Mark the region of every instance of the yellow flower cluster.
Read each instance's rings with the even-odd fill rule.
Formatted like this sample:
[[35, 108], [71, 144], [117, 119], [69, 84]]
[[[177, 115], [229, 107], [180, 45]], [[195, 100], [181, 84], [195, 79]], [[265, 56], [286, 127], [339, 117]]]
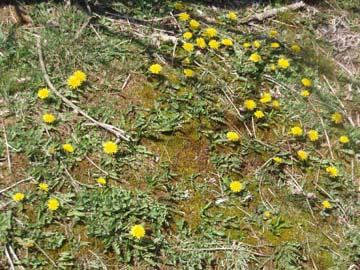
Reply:
[[52, 114], [45, 114], [42, 116], [43, 122], [50, 124], [53, 124], [51, 123], [55, 122], [56, 119], [54, 115]]
[[83, 72], [79, 70], [77, 70], [68, 78], [67, 82], [71, 89], [75, 89], [79, 87], [86, 81], [87, 77], [87, 75]]
[[43, 88], [39, 90], [37, 94], [37, 95], [40, 99], [44, 99], [48, 98], [50, 94], [50, 90], [46, 88]]
[[54, 211], [55, 211], [59, 208], [60, 204], [60, 202], [56, 199], [49, 199], [47, 205], [49, 210]]
[[311, 141], [317, 141], [319, 139], [318, 132], [315, 130], [311, 130], [308, 132], [308, 136]]
[[229, 131], [226, 135], [228, 140], [231, 141], [236, 142], [240, 140], [240, 137], [238, 133], [230, 131], [230, 133]]
[[74, 147], [70, 144], [67, 143], [62, 145], [64, 151], [69, 153], [73, 153], [74, 151]]
[[334, 178], [338, 176], [338, 170], [337, 168], [333, 166], [330, 166], [326, 168], [326, 172], [328, 173], [331, 178]]
[[44, 183], [40, 183], [39, 185], [39, 189], [43, 191], [48, 192], [49, 191], [49, 187], [48, 184]]
[[108, 142], [103, 143], [103, 151], [107, 154], [116, 154], [118, 152], [118, 148], [117, 144], [111, 141], [106, 141]]
[[250, 99], [249, 100], [245, 100], [244, 102], [244, 106], [246, 109], [251, 111], [255, 109], [256, 107], [257, 106], [255, 101]]
[[135, 225], [131, 228], [130, 233], [131, 235], [136, 238], [139, 239], [143, 238], [145, 235], [145, 230], [143, 226], [141, 225]]
[[302, 136], [303, 134], [303, 130], [302, 128], [298, 126], [295, 126], [291, 128], [290, 133], [291, 134], [294, 136]]
[[241, 182], [237, 181], [232, 181], [230, 184], [230, 188], [232, 192], [237, 193], [242, 191], [243, 189], [243, 184]]
[[153, 74], [160, 74], [162, 70], [162, 66], [158, 64], [153, 64], [147, 69]]
[[15, 202], [19, 202], [23, 200], [25, 197], [26, 196], [22, 193], [15, 193], [12, 197]]
[[107, 183], [106, 179], [102, 177], [100, 177], [97, 179], [97, 183], [101, 185], [106, 185]]

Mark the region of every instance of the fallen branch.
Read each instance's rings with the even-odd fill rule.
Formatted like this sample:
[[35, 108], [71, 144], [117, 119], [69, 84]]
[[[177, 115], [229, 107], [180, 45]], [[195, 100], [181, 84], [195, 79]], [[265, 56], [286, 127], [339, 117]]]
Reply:
[[34, 179], [33, 177], [29, 177], [24, 179], [23, 179], [5, 188], [1, 190], [0, 189], [0, 194], [1, 194], [6, 191], [24, 182]]
[[50, 89], [64, 102], [76, 112], [80, 113], [83, 116], [92, 122], [97, 126], [102, 128], [115, 135], [116, 137], [121, 138], [127, 141], [130, 141], [130, 139], [126, 134], [125, 136], [125, 132], [121, 129], [106, 123], [100, 122], [93, 118], [77, 106], [71, 101], [61, 94], [55, 87], [52, 83], [47, 73], [45, 65], [41, 48], [41, 41], [39, 36], [37, 39], [37, 46], [40, 65], [46, 82]]
[[276, 8], [268, 10], [258, 14], [253, 15], [243, 19], [241, 22], [243, 24], [250, 23], [248, 22], [255, 21], [262, 21], [267, 18], [276, 16], [278, 13], [283, 12], [296, 10], [302, 8], [306, 6], [304, 2], [302, 1], [296, 3], [279, 8]]
[[5, 254], [8, 260], [10, 267], [11, 270], [15, 270], [14, 264], [10, 255], [7, 248], [7, 244], [5, 247]]

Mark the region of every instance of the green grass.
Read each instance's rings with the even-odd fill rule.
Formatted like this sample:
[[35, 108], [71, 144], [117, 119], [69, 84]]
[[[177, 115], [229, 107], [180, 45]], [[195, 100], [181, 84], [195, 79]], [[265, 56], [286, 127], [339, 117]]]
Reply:
[[[304, 18], [298, 12], [278, 15], [278, 22], [265, 22], [257, 28], [230, 22], [226, 18], [227, 10], [220, 8], [216, 10], [204, 5], [185, 4], [187, 12], [202, 24], [201, 30], [210, 25], [218, 30], [218, 41], [227, 36], [233, 40], [235, 46], [214, 51], [208, 48], [191, 54], [182, 49], [182, 32], [188, 30], [186, 23], [151, 19], [179, 13], [171, 3], [140, 1], [131, 6], [120, 3], [110, 3], [113, 9], [137, 19], [134, 24], [102, 14], [94, 16], [90, 21], [87, 13], [76, 5], [65, 8], [62, 4], [39, 3], [26, 6], [27, 13], [33, 20], [29, 26], [0, 23], [1, 110], [6, 138], [3, 131], [0, 143], [1, 168], [1, 189], [30, 176], [35, 179], [17, 185], [1, 194], [0, 241], [3, 251], [13, 249], [18, 258], [12, 257], [14, 263], [28, 269], [107, 269], [172, 269], [346, 269], [359, 263], [360, 240], [356, 233], [359, 229], [358, 177], [359, 127], [353, 127], [346, 116], [355, 116], [359, 95], [355, 92], [352, 100], [347, 99], [347, 82], [358, 83], [336, 68], [330, 53], [332, 49], [326, 40], [316, 39], [314, 28], [327, 22], [329, 7], [323, 7], [323, 17]], [[37, 98], [37, 91], [46, 86], [36, 48], [37, 36], [41, 37], [41, 47], [48, 73], [55, 87], [66, 97], [97, 120], [122, 128], [133, 140], [117, 142], [118, 152], [114, 155], [104, 154], [102, 143], [117, 140], [102, 128], [93, 126], [83, 117], [73, 111], [53, 92], [45, 101]], [[76, 69], [87, 73], [87, 80], [79, 89], [71, 90], [66, 80]], [[312, 129], [319, 131], [319, 141], [312, 143], [305, 134], [297, 138], [288, 133], [295, 124], [301, 126], [305, 133]], [[166, 40], [156, 43], [150, 34], [164, 29], [179, 39], [177, 46]], [[257, 119], [242, 105], [245, 99], [253, 99], [265, 114], [265, 118]], [[144, 225], [146, 236], [138, 240], [129, 233], [134, 224]], [[290, 68], [272, 71], [270, 65], [276, 65], [279, 57], [290, 59]], [[265, 91], [281, 103], [279, 108], [259, 101]], [[309, 97], [301, 96], [302, 86], [301, 81], [304, 76], [312, 80]], [[156, 62], [164, 66], [161, 75], [151, 75], [147, 68]], [[53, 113], [57, 120], [52, 125], [41, 122], [43, 113]], [[51, 197], [60, 201], [60, 208], [51, 212], [46, 204]], [[238, 193], [230, 191], [230, 183], [235, 180], [242, 182], [243, 190]], [[240, 136], [240, 141], [232, 142], [226, 138], [227, 131], [236, 131]], [[327, 166], [336, 166], [340, 175], [332, 179], [326, 172]], [[345, 119], [340, 125], [330, 120], [334, 112], [340, 112]], [[261, 41], [261, 48], [243, 48], [243, 42]], [[309, 153], [308, 161], [300, 161], [296, 153], [301, 149]], [[17, 192], [25, 193], [25, 200], [15, 203], [11, 196]], [[262, 56], [261, 63], [252, 63], [248, 57], [255, 52]], [[196, 74], [194, 78], [185, 78], [183, 68], [192, 68]], [[343, 0], [338, 7], [353, 13], [353, 6]], [[71, 143], [76, 150], [69, 154], [61, 148], [64, 143]], [[37, 184], [45, 182], [49, 185], [49, 192], [40, 191]], [[337, 141], [341, 135], [349, 136], [350, 142], [343, 145]], [[277, 29], [279, 35], [271, 39], [266, 33], [271, 29]], [[301, 52], [293, 53], [290, 46], [296, 43], [301, 46]], [[10, 265], [4, 252], [0, 259], [0, 265]], [[98, 177], [107, 178], [106, 187], [97, 184]], [[325, 210], [321, 204], [327, 199], [333, 208]], [[282, 165], [272, 161], [275, 155], [283, 159]], [[277, 41], [281, 46], [277, 49], [270, 48], [270, 43]], [[205, 18], [208, 14], [217, 18], [214, 23]], [[11, 172], [7, 163], [10, 150]], [[336, 91], [332, 92], [324, 76]], [[201, 9], [204, 15], [199, 15], [195, 9]], [[318, 45], [326, 51], [319, 54]], [[190, 63], [183, 63], [188, 56]]]

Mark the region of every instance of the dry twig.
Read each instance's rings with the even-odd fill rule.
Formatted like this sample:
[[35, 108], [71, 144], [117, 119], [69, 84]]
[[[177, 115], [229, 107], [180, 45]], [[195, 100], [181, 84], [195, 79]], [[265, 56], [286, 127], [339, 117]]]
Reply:
[[0, 189], [0, 194], [1, 194], [6, 191], [24, 182], [34, 179], [33, 177], [29, 177], [24, 179], [23, 179], [5, 188], [1, 190]]
[[261, 13], [256, 14], [246, 18], [240, 22], [243, 24], [245, 24], [254, 21], [262, 21], [268, 18], [276, 16], [279, 13], [288, 11], [292, 11], [300, 9], [306, 6], [304, 2], [302, 1], [296, 3], [285, 6], [280, 8], [276, 8], [265, 11]]
[[117, 138], [121, 138], [127, 141], [130, 141], [130, 138], [127, 136], [123, 130], [114, 126], [98, 121], [89, 115], [84, 111], [77, 106], [71, 101], [61, 94], [55, 87], [52, 83], [47, 73], [45, 65], [41, 48], [41, 42], [40, 37], [38, 37], [37, 44], [38, 53], [40, 65], [46, 82], [49, 87], [59, 98], [76, 112], [80, 113], [83, 116], [95, 124], [95, 125], [104, 129], [116, 136]]

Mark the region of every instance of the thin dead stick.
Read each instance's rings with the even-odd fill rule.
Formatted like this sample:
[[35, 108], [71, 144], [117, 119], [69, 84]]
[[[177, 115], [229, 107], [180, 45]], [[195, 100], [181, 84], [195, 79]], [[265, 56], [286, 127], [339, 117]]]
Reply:
[[276, 8], [257, 14], [251, 16], [246, 18], [239, 23], [244, 24], [251, 22], [252, 21], [261, 21], [268, 18], [276, 16], [279, 13], [289, 11], [293, 11], [302, 8], [306, 6], [304, 2], [302, 1], [295, 3], [290, 5], [279, 8]]
[[65, 166], [64, 165], [64, 169], [66, 173], [69, 177], [71, 181], [72, 185], [77, 193], [81, 190], [80, 189], [79, 186], [75, 180], [69, 172]]
[[7, 258], [10, 265], [10, 269], [13, 270], [15, 270], [15, 268], [12, 260], [8, 251], [7, 246], [6, 244], [4, 250], [5, 250], [5, 254]]
[[108, 268], [107, 267], [101, 259], [96, 253], [91, 250], [88, 251], [95, 256], [99, 261], [101, 264], [103, 268], [103, 269], [107, 270]]
[[2, 121], [2, 125], [4, 133], [4, 138], [6, 147], [7, 161], [8, 165], [8, 169], [11, 174], [12, 171], [11, 164], [11, 160], [9, 148], [7, 137], [7, 134], [5, 126], [4, 121]]
[[77, 179], [74, 179], [70, 173], [64, 165], [62, 162], [62, 166], [64, 167], [65, 171], [65, 172], [69, 177], [71, 181], [72, 185], [77, 192], [79, 192], [79, 185], [80, 185], [90, 188], [94, 188], [94, 186], [86, 184], [76, 180]]
[[121, 90], [124, 90], [128, 83], [131, 77], [131, 74], [129, 74], [125, 80], [121, 88]]
[[89, 23], [93, 17], [89, 17], [83, 24], [80, 28], [75, 35], [75, 36], [72, 41], [73, 42], [77, 40], [80, 36], [83, 31]]
[[[182, 249], [182, 251], [210, 251], [208, 252], [217, 251], [236, 251], [241, 252], [245, 251], [243, 249], [236, 246], [234, 247], [223, 247], [205, 248], [192, 248]], [[258, 256], [265, 257], [269, 257], [269, 255], [267, 255], [260, 253], [249, 250], [246, 251], [253, 254], [254, 254]]]
[[125, 135], [125, 131], [121, 129], [106, 123], [100, 122], [90, 116], [85, 112], [68, 99], [59, 92], [52, 83], [47, 73], [45, 65], [41, 48], [41, 41], [39, 36], [37, 39], [37, 46], [40, 65], [46, 82], [50, 89], [64, 102], [76, 112], [80, 113], [83, 116], [95, 124], [95, 125], [100, 127], [115, 135], [115, 136], [119, 138], [119, 137], [127, 141], [131, 141], [129, 137]]
[[256, 133], [255, 125], [253, 116], [251, 119], [252, 123], [252, 127], [255, 140], [257, 138]]
[[9, 244], [8, 247], [8, 248], [11, 254], [16, 261], [16, 262], [18, 266], [19, 269], [20, 267], [20, 270], [24, 270], [24, 267], [21, 265], [18, 264], [21, 263], [18, 257], [13, 249]]
[[104, 170], [100, 167], [92, 160], [87, 156], [84, 157], [94, 166], [99, 170], [105, 174], [105, 175], [109, 175], [109, 173]]
[[41, 248], [38, 244], [34, 242], [35, 247], [51, 262], [55, 268], [56, 269], [57, 269], [57, 265], [53, 259]]
[[0, 194], [1, 194], [6, 191], [9, 190], [14, 187], [24, 182], [34, 179], [33, 177], [27, 177], [29, 178], [23, 179], [21, 180], [1, 190], [0, 189]]

